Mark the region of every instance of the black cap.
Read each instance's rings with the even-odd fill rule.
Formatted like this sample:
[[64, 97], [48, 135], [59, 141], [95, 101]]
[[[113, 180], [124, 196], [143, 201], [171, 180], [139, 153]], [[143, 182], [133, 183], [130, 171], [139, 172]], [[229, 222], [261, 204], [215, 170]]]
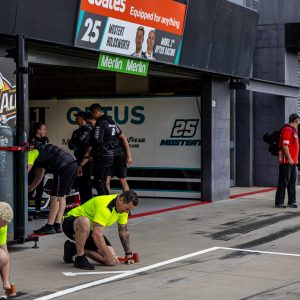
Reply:
[[74, 113], [75, 118], [76, 117], [80, 117], [86, 120], [87, 118], [87, 113], [83, 111], [79, 111], [78, 113]]
[[294, 113], [290, 115], [289, 118], [289, 122], [293, 122], [297, 120], [297, 119], [300, 120], [300, 116], [298, 114]]

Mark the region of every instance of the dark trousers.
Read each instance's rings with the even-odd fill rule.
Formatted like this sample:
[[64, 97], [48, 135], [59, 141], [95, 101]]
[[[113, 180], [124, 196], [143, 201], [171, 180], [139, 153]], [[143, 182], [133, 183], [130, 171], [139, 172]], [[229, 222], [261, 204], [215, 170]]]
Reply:
[[44, 176], [42, 180], [40, 183], [36, 188], [35, 201], [35, 207], [36, 211], [40, 211], [41, 209], [41, 202], [44, 190]]
[[70, 194], [72, 188], [75, 180], [76, 178], [76, 174], [78, 167], [77, 161], [74, 161], [70, 163], [57, 170], [54, 174], [54, 176], [51, 188], [50, 196], [60, 197], [64, 197]]
[[280, 164], [279, 167], [279, 175], [277, 189], [275, 199], [275, 205], [283, 204], [284, 203], [285, 193], [286, 188], [288, 192], [288, 204], [296, 203], [296, 192], [297, 170], [297, 165], [284, 164]]
[[107, 195], [108, 191], [106, 185], [106, 181], [109, 171], [113, 164], [114, 158], [114, 156], [96, 156], [98, 157], [94, 157], [93, 163], [94, 181], [95, 187], [97, 191], [98, 195]]
[[[36, 188], [35, 191], [36, 193], [34, 198], [35, 200], [35, 209], [36, 211], [40, 211], [41, 209], [41, 202], [43, 194], [44, 188], [44, 176], [40, 183]], [[30, 184], [33, 180], [35, 177], [35, 170], [33, 169], [29, 172], [28, 179], [28, 183]], [[30, 192], [29, 193], [29, 197], [32, 197], [32, 195], [34, 191]]]
[[81, 205], [92, 198], [92, 185], [91, 174], [92, 176], [91, 167], [92, 167], [90, 163], [87, 163], [83, 168], [83, 175], [76, 178], [75, 184], [80, 194], [80, 199]]

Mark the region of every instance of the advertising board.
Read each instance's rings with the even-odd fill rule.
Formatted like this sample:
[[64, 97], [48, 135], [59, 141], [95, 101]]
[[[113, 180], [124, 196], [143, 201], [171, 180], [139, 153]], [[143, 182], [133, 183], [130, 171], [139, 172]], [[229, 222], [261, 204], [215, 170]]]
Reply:
[[[11, 127], [15, 127], [16, 121], [16, 86], [13, 77], [13, 71], [6, 71], [6, 67], [1, 69], [1, 66], [4, 66], [4, 62], [8, 59], [2, 58], [0, 58], [0, 122], [4, 122]], [[3, 61], [2, 65], [1, 61]]]
[[[0, 146], [5, 147], [14, 146], [14, 140], [16, 121], [16, 89], [15, 64], [13, 60], [8, 58], [0, 57]], [[0, 199], [9, 203], [15, 213], [14, 176], [12, 172], [14, 165], [14, 153], [10, 151], [0, 151]], [[15, 233], [14, 221], [9, 225], [8, 230], [7, 238], [9, 242], [14, 239], [14, 231]]]
[[180, 56], [181, 47], [185, 16], [186, 12], [186, 5], [172, 0], [149, 0], [145, 1], [133, 0], [81, 0], [77, 23], [76, 34], [74, 46], [100, 51], [146, 59], [178, 64]]

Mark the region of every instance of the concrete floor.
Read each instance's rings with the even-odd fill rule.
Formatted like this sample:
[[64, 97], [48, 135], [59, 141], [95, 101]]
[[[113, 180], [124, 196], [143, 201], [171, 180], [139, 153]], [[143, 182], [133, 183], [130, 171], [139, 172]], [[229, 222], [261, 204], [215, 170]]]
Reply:
[[[12, 281], [16, 282], [17, 290], [23, 294], [16, 298], [23, 299], [105, 299], [132, 300], [179, 299], [300, 299], [300, 231], [299, 217], [300, 209], [278, 209], [274, 207], [274, 191], [270, 191], [218, 202], [206, 205], [202, 205], [131, 219], [129, 225], [133, 250], [139, 252], [141, 263], [130, 266], [123, 264], [113, 267], [104, 267], [95, 263], [96, 269], [91, 275], [83, 275], [82, 271], [62, 262], [64, 233], [41, 237], [38, 249], [32, 249], [33, 242], [12, 247], [10, 251], [12, 264]], [[176, 200], [167, 204], [161, 201], [147, 199], [137, 212], [143, 212], [150, 208], [161, 208], [163, 204], [167, 207], [185, 204]], [[122, 247], [118, 239], [116, 226], [106, 229], [106, 234], [119, 255], [123, 255]], [[136, 273], [98, 274], [105, 271], [133, 271]], [[244, 189], [232, 191], [237, 194], [257, 191]], [[75, 276], [65, 276], [62, 272], [74, 272], [82, 274]], [[151, 201], [158, 204], [151, 207]], [[246, 250], [239, 251], [235, 248]]]

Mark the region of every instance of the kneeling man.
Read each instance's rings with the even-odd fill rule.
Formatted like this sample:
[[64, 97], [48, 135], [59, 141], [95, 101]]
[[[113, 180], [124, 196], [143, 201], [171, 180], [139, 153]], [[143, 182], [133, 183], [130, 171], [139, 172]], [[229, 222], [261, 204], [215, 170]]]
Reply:
[[[93, 270], [95, 267], [87, 260], [86, 256], [106, 266], [115, 266], [119, 261], [113, 248], [103, 233], [105, 228], [118, 222], [118, 228], [119, 236], [124, 249], [126, 258], [132, 257], [132, 251], [130, 245], [128, 228], [127, 230], [128, 215], [138, 204], [138, 199], [137, 195], [134, 191], [130, 190], [118, 195], [108, 195], [98, 196], [93, 198], [82, 205], [75, 208], [68, 212], [63, 222], [62, 227], [65, 234], [68, 238], [75, 241], [75, 243], [67, 240], [64, 245], [64, 256], [63, 258], [66, 263], [73, 263], [75, 267], [87, 270]], [[130, 259], [126, 262], [129, 264], [134, 263], [134, 259]], [[76, 254], [75, 260], [72, 259]]]

